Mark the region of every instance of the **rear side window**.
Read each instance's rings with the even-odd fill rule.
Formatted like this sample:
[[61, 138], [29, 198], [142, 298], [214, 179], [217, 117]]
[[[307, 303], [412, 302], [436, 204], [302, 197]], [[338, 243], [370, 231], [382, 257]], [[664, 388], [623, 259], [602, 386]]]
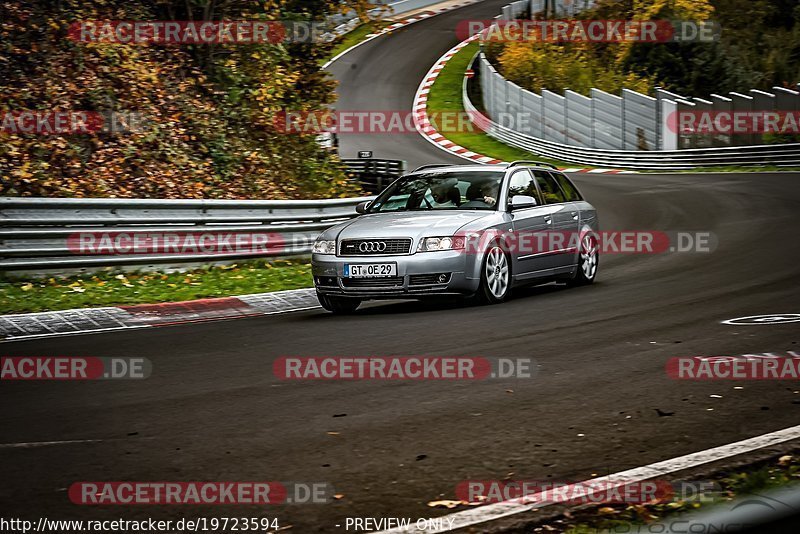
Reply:
[[583, 200], [580, 194], [577, 189], [574, 185], [565, 175], [558, 173], [551, 173], [556, 179], [567, 199], [567, 201], [579, 201]]
[[527, 170], [521, 170], [514, 173], [509, 181], [508, 194], [508, 200], [517, 195], [523, 195], [530, 196], [538, 200], [538, 195], [536, 185], [532, 176]]
[[552, 204], [566, 202], [565, 197], [563, 193], [553, 177], [548, 173], [541, 171], [534, 171], [535, 176], [543, 197], [545, 204]]

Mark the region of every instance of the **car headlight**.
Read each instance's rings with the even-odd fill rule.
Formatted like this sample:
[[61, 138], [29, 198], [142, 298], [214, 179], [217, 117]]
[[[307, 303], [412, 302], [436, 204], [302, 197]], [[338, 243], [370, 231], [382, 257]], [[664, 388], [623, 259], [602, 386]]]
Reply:
[[464, 237], [454, 237], [446, 236], [444, 237], [433, 237], [423, 238], [419, 243], [417, 251], [419, 252], [449, 250], [460, 249], [464, 247]]
[[313, 245], [312, 252], [318, 254], [336, 254], [336, 240], [323, 240], [317, 239]]

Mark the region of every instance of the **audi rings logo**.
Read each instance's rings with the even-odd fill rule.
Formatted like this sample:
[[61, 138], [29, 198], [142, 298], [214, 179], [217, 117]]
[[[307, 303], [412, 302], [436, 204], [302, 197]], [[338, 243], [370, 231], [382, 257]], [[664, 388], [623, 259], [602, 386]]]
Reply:
[[358, 246], [358, 250], [362, 253], [373, 252], [384, 252], [387, 247], [387, 243], [380, 241], [363, 241]]

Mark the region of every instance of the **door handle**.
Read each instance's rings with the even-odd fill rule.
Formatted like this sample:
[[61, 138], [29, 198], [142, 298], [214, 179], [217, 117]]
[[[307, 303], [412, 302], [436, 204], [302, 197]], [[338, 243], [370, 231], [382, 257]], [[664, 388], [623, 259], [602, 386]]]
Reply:
[[572, 219], [576, 221], [577, 221], [579, 217], [578, 216], [577, 212], [573, 211], [572, 213], [571, 211]]
[[544, 221], [545, 219], [546, 224], [551, 224], [552, 222], [552, 220], [550, 216], [548, 215], [546, 216], [544, 216]]

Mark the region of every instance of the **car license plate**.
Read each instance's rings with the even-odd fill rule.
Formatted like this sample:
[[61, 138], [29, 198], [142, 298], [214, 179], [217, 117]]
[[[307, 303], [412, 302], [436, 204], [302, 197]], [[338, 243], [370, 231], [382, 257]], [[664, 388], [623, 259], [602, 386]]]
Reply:
[[385, 277], [397, 276], [397, 267], [396, 263], [371, 263], [369, 264], [344, 264], [343, 276], [346, 278], [362, 278]]

